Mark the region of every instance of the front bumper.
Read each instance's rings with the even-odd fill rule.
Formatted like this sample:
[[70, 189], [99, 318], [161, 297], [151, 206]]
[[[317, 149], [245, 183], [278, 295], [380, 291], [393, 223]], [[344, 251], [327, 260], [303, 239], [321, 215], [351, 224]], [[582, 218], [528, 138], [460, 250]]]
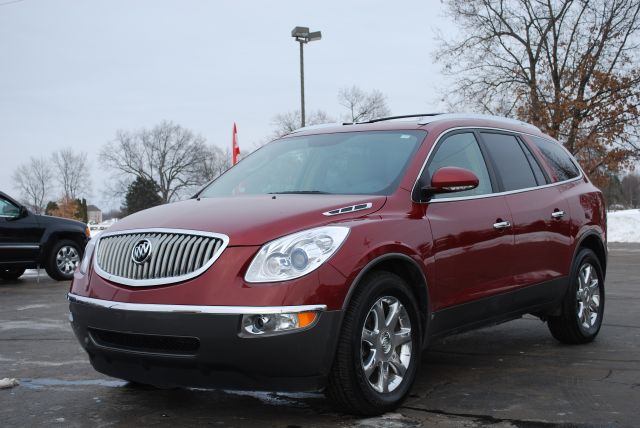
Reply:
[[220, 307], [132, 304], [85, 298], [69, 294], [71, 323], [75, 334], [89, 356], [95, 370], [110, 376], [140, 383], [163, 386], [200, 387], [255, 390], [286, 391], [311, 391], [323, 388], [332, 363], [339, 330], [341, 311], [322, 311], [315, 325], [307, 329], [273, 336], [244, 338], [239, 336], [242, 314], [277, 311], [292, 311], [291, 307]]

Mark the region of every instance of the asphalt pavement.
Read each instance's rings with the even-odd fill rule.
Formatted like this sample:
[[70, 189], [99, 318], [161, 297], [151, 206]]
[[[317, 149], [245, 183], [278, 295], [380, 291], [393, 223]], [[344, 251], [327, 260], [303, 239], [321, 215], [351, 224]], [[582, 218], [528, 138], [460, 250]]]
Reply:
[[321, 394], [288, 394], [180, 389], [162, 390], [131, 385], [95, 372], [70, 330], [66, 297], [69, 283], [51, 281], [43, 271], [38, 282], [33, 272], [14, 282], [0, 282], [0, 378], [17, 378], [19, 386], [0, 390], [0, 425], [5, 427], [40, 426], [149, 426], [294, 427], [410, 427], [423, 426], [446, 427], [638, 427], [640, 421], [640, 245], [611, 244], [607, 281], [604, 325], [596, 341], [588, 345], [572, 346], [559, 344], [550, 335], [545, 324], [530, 316], [504, 324], [450, 337], [432, 346], [424, 355], [418, 379], [408, 400], [396, 412], [374, 418], [362, 419], [336, 412]]

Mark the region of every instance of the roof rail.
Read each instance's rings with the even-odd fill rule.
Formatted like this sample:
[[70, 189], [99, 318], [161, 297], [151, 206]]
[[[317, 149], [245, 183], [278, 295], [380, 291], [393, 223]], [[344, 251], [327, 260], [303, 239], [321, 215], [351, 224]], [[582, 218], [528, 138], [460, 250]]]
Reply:
[[430, 123], [441, 120], [462, 119], [474, 119], [491, 120], [504, 123], [526, 127], [540, 131], [540, 129], [534, 125], [520, 120], [493, 115], [469, 113], [448, 113], [435, 116], [427, 117], [419, 122], [420, 125], [424, 125]]
[[521, 126], [530, 128], [540, 132], [541, 130], [536, 126], [520, 120], [499, 116], [483, 114], [467, 113], [425, 113], [421, 114], [413, 114], [384, 117], [377, 118], [362, 122], [352, 123], [328, 123], [305, 126], [292, 131], [288, 134], [293, 134], [304, 131], [320, 129], [339, 126], [350, 125], [367, 124], [406, 118], [419, 118], [418, 125], [424, 125], [442, 120], [467, 119], [474, 119], [491, 120], [508, 124]]
[[444, 113], [427, 113], [423, 114], [417, 114], [401, 115], [384, 117], [376, 118], [366, 121], [362, 122], [357, 122], [360, 123], [374, 123], [378, 122], [398, 119], [409, 118], [434, 117], [433, 116], [443, 115], [442, 114]]
[[288, 134], [292, 134], [304, 131], [317, 129], [321, 129], [330, 127], [341, 126], [345, 124], [336, 122], [334, 123], [326, 123], [320, 124], [310, 125], [296, 129], [288, 133]]

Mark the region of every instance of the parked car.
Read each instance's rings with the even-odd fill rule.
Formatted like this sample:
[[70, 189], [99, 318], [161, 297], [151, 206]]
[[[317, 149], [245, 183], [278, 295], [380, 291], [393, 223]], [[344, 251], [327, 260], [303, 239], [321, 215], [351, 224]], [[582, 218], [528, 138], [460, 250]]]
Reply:
[[111, 219], [98, 223], [89, 223], [88, 226], [92, 237], [97, 235], [99, 233], [107, 229], [117, 222], [119, 220], [117, 219]]
[[73, 272], [83, 256], [84, 249], [89, 236], [89, 229], [82, 222], [61, 218], [34, 214], [21, 204], [4, 193], [0, 191], [0, 279], [9, 280], [14, 280], [20, 277], [26, 269], [44, 267], [49, 276], [56, 280], [70, 280], [73, 276]]
[[421, 351], [439, 337], [510, 320], [531, 312], [547, 323], [553, 337], [564, 343], [586, 343], [595, 339], [603, 320], [606, 264], [606, 213], [601, 192], [593, 186], [571, 155], [557, 142], [532, 125], [502, 118], [446, 114], [374, 120], [366, 123], [304, 128], [259, 149], [200, 191], [193, 199], [149, 209], [124, 218], [88, 245], [81, 267], [75, 274], [69, 297], [73, 330], [97, 371], [141, 384], [271, 390], [323, 390], [341, 407], [356, 414], [377, 414], [394, 409], [408, 395], [419, 367]]

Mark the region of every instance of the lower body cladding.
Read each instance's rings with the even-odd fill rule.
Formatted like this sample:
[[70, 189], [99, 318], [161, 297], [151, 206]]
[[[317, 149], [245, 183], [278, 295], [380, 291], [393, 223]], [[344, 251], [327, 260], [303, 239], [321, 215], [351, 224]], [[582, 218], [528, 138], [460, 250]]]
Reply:
[[[165, 387], [191, 387], [278, 391], [316, 391], [323, 388], [332, 364], [339, 331], [341, 311], [317, 312], [317, 318], [309, 327], [268, 336], [248, 335], [244, 332], [242, 308], [224, 307], [224, 313], [206, 313], [202, 311], [174, 310], [161, 310], [172, 306], [158, 305], [157, 311], [150, 305], [123, 304], [126, 309], [116, 308], [116, 303], [70, 295], [71, 324], [75, 334], [89, 356], [92, 366], [103, 374], [134, 382]], [[253, 307], [251, 313], [259, 315], [260, 308]], [[273, 312], [279, 308], [264, 308]]]

